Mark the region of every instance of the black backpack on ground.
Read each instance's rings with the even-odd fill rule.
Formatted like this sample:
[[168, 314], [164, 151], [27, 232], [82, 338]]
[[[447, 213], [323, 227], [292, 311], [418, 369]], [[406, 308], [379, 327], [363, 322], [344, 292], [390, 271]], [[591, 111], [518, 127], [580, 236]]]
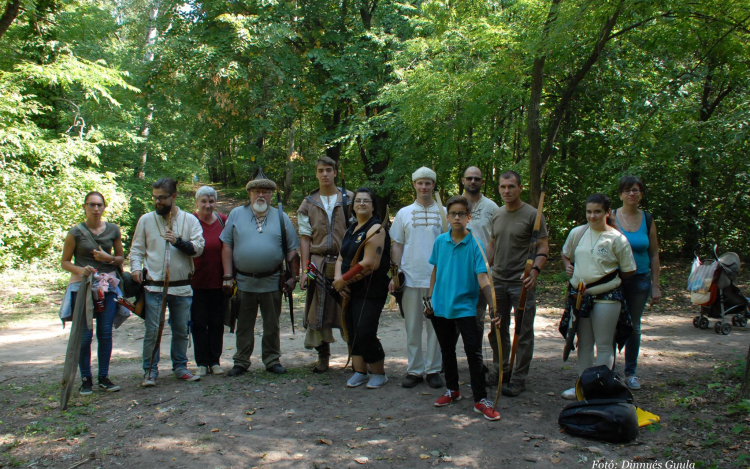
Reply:
[[598, 439], [614, 443], [628, 442], [636, 438], [638, 431], [638, 421], [635, 407], [632, 403], [619, 399], [594, 399], [576, 402], [565, 407], [559, 417], [558, 422], [568, 434]]
[[618, 374], [604, 365], [589, 368], [584, 371], [576, 384], [577, 394], [582, 394], [584, 400], [569, 405], [564, 408], [559, 416], [558, 423], [564, 427], [565, 432], [574, 435], [598, 439], [615, 443], [627, 442], [632, 440], [637, 436], [639, 427], [637, 414], [632, 394]]

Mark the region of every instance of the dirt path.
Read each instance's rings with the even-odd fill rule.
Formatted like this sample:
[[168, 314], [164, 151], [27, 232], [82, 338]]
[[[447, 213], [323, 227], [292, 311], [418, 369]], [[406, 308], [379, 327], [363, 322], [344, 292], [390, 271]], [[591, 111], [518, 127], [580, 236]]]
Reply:
[[[75, 405], [62, 414], [56, 406], [61, 367], [68, 335], [57, 323], [14, 325], [0, 332], [0, 385], [2, 389], [0, 444], [0, 464], [22, 463], [31, 467], [69, 467], [93, 454], [97, 458], [80, 467], [168, 467], [172, 468], [255, 467], [378, 467], [591, 467], [594, 460], [682, 462], [709, 459], [724, 468], [750, 449], [747, 425], [740, 416], [736, 438], [704, 446], [712, 425], [733, 425], [732, 418], [704, 412], [685, 398], [711, 400], [705, 386], [715, 380], [715, 368], [742, 357], [749, 341], [750, 329], [735, 328], [729, 337], [694, 328], [690, 321], [695, 310], [675, 303], [670, 314], [652, 314], [646, 317], [640, 366], [645, 388], [636, 394], [639, 405], [662, 416], [662, 424], [642, 429], [636, 442], [621, 447], [562, 434], [555, 420], [565, 403], [558, 394], [574, 382], [576, 371], [575, 356], [568, 364], [561, 361], [562, 340], [556, 330], [559, 310], [541, 307], [536, 320], [536, 349], [526, 393], [517, 398], [500, 397], [501, 422], [489, 422], [472, 412], [470, 398], [439, 410], [431, 405], [442, 392], [422, 385], [406, 390], [399, 385], [406, 368], [404, 323], [395, 311], [384, 312], [380, 329], [390, 381], [382, 390], [347, 389], [344, 384], [351, 373], [340, 371], [346, 358], [346, 346], [340, 341], [332, 346], [335, 370], [322, 376], [309, 373], [315, 357], [303, 348], [301, 326], [293, 337], [288, 317], [282, 318], [282, 360], [290, 373], [279, 377], [264, 372], [256, 349], [251, 372], [237, 378], [210, 376], [197, 383], [181, 383], [169, 377], [169, 330], [165, 331], [161, 375], [155, 390], [139, 387], [143, 322], [133, 317], [115, 332], [111, 376], [123, 389], [113, 394], [96, 392], [90, 397], [74, 396]], [[223, 365], [229, 369], [234, 347], [234, 335], [225, 334]], [[467, 361], [459, 359], [461, 378], [468, 381]], [[466, 396], [472, 395], [468, 383], [461, 385]]]

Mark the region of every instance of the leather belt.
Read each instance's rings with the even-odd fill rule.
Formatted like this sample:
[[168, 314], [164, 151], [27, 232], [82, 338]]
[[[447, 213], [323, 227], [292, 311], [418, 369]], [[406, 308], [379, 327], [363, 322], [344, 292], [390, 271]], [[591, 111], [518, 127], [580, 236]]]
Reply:
[[255, 273], [249, 273], [238, 270], [240, 269], [235, 269], [237, 273], [241, 274], [242, 276], [254, 278], [262, 278], [269, 277], [277, 273], [281, 272], [281, 265], [273, 270], [265, 272]]
[[[191, 286], [192, 280], [190, 279], [185, 279], [187, 280], [171, 281], [169, 283], [169, 287]], [[151, 286], [164, 287], [164, 281], [146, 280], [144, 283], [145, 286]]]

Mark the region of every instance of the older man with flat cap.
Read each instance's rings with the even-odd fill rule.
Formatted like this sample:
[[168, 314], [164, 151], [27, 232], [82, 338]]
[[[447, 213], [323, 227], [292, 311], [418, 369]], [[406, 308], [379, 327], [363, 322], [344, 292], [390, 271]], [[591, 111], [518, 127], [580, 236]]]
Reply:
[[[297, 250], [299, 243], [295, 230], [287, 215], [269, 205], [276, 187], [275, 183], [266, 177], [261, 168], [256, 177], [245, 185], [250, 201], [245, 205], [232, 210], [220, 238], [223, 243], [222, 257], [224, 288], [230, 290], [234, 272], [241, 301], [236, 332], [236, 352], [233, 357], [234, 365], [227, 376], [237, 376], [247, 371], [251, 363], [250, 358], [254, 348], [254, 330], [259, 306], [263, 322], [262, 349], [262, 358], [266, 371], [281, 375], [287, 371], [280, 363], [280, 331], [279, 322], [282, 304], [282, 292], [294, 289], [299, 277], [299, 256]], [[294, 277], [285, 283], [282, 279], [284, 257], [291, 263]], [[282, 251], [282, 222], [285, 228], [287, 252]]]
[[[425, 379], [431, 388], [442, 388], [444, 384], [439, 374], [442, 364], [442, 357], [439, 343], [431, 322], [423, 316], [423, 298], [429, 295], [430, 280], [433, 268], [429, 261], [435, 239], [442, 233], [442, 222], [438, 205], [433, 197], [436, 181], [436, 173], [429, 168], [421, 167], [412, 174], [413, 186], [416, 191], [416, 199], [414, 203], [398, 211], [390, 230], [392, 243], [391, 259], [405, 275], [405, 287], [402, 299], [407, 340], [407, 372], [401, 387], [412, 388]], [[422, 345], [423, 329], [426, 334], [426, 349]], [[393, 293], [394, 287], [392, 280], [388, 288]]]

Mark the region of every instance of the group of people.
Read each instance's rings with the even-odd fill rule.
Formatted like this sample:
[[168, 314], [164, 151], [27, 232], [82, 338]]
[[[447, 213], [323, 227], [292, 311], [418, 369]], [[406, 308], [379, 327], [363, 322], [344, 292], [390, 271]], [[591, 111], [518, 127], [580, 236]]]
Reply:
[[[298, 233], [287, 215], [270, 204], [277, 185], [261, 172], [246, 185], [249, 201], [226, 216], [214, 211], [218, 194], [206, 185], [196, 192], [196, 211], [189, 215], [176, 206], [177, 183], [169, 178], [160, 179], [151, 186], [155, 210], [140, 217], [133, 237], [130, 255], [131, 278], [145, 286], [144, 387], [157, 386], [159, 355], [157, 337], [164, 312], [162, 290], [168, 278], [166, 303], [169, 307], [172, 369], [177, 380], [196, 381], [205, 374], [225, 374], [220, 362], [223, 345], [225, 301], [235, 291], [240, 304], [236, 330], [236, 350], [228, 376], [238, 376], [250, 369], [258, 308], [263, 322], [261, 358], [267, 372], [283, 374], [279, 321], [284, 297], [298, 285], [306, 294], [304, 306], [305, 348], [317, 351], [316, 374], [328, 371], [335, 328], [342, 331], [354, 372], [346, 386], [378, 389], [386, 384], [385, 351], [377, 335], [380, 316], [390, 291], [397, 296], [406, 328], [407, 371], [400, 384], [407, 389], [422, 384], [447, 390], [433, 405], [441, 407], [461, 398], [455, 345], [461, 335], [469, 364], [475, 411], [492, 421], [501, 418], [487, 397], [486, 386], [503, 376], [501, 394], [513, 398], [526, 389], [534, 348], [535, 286], [550, 253], [545, 220], [537, 221], [537, 210], [521, 200], [523, 188], [519, 173], [504, 171], [499, 178], [500, 207], [482, 194], [485, 180], [479, 167], [468, 167], [462, 176], [463, 194], [449, 198], [444, 208], [435, 196], [437, 174], [424, 166], [412, 173], [415, 201], [398, 212], [389, 227], [388, 213], [378, 217], [376, 193], [367, 187], [348, 192], [336, 186], [337, 163], [324, 156], [314, 164], [319, 187], [305, 197], [297, 212]], [[571, 230], [562, 252], [563, 263], [570, 280], [571, 298], [581, 298], [578, 352], [579, 373], [596, 363], [614, 367], [615, 341], [625, 346], [625, 375], [630, 389], [640, 388], [636, 372], [640, 335], [640, 320], [648, 298], [660, 300], [658, 244], [653, 216], [637, 208], [646, 190], [639, 178], [625, 176], [620, 182], [621, 210], [611, 211], [609, 197], [595, 193], [585, 201], [587, 224]], [[114, 272], [125, 261], [119, 227], [101, 220], [107, 203], [99, 192], [91, 192], [84, 198], [85, 221], [71, 229], [65, 241], [61, 267], [71, 272], [69, 291], [75, 296], [83, 276]], [[105, 308], [95, 314], [99, 365], [98, 386], [107, 392], [121, 389], [109, 379], [116, 291], [105, 296]], [[90, 362], [91, 330], [82, 339], [79, 366], [82, 378], [81, 394], [91, 394], [93, 386]], [[488, 311], [492, 320], [488, 339], [492, 347], [492, 361], [485, 365], [481, 346]], [[197, 374], [188, 369], [187, 346], [192, 332]], [[510, 311], [515, 314], [514, 363], [510, 363]], [[631, 335], [615, 335], [620, 324], [632, 325]], [[575, 398], [575, 389], [562, 392], [564, 398]]]

